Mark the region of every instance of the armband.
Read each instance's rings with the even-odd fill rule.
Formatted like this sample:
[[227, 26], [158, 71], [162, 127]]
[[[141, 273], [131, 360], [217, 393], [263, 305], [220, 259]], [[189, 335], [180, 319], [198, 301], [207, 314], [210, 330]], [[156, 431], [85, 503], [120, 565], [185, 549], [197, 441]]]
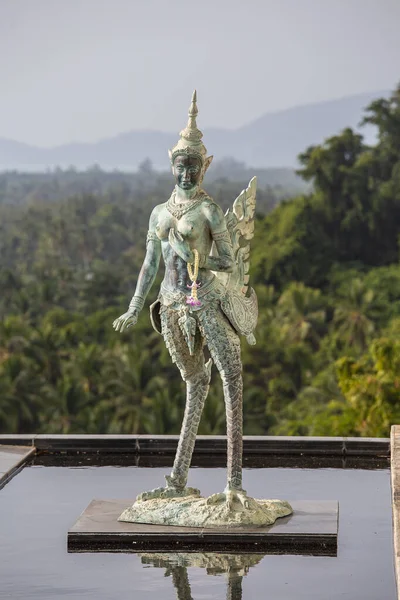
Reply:
[[213, 240], [217, 242], [221, 241], [224, 242], [231, 244], [232, 243], [230, 234], [228, 230], [227, 229], [225, 230], [220, 232], [214, 233], [212, 235]]
[[146, 248], [150, 241], [159, 241], [159, 239], [156, 233], [151, 231], [148, 231], [146, 239]]
[[129, 307], [130, 308], [134, 308], [139, 310], [140, 311], [142, 310], [145, 301], [143, 297], [139, 296], [133, 296], [133, 297], [130, 302]]

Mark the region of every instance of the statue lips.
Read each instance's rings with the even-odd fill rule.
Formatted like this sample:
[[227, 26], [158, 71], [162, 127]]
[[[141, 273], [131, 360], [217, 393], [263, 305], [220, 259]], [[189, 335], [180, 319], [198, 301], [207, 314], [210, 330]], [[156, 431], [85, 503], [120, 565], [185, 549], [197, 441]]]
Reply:
[[190, 189], [196, 185], [197, 184], [193, 183], [190, 179], [186, 180], [181, 180], [180, 185], [181, 188], [186, 189]]

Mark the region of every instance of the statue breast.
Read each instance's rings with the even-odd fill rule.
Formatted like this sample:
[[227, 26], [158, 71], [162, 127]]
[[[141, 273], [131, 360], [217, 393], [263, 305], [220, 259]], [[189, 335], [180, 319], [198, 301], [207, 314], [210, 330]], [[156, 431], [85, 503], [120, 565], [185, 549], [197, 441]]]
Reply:
[[176, 220], [168, 211], [164, 210], [160, 213], [157, 224], [155, 228], [156, 234], [160, 240], [164, 241], [168, 239], [170, 228], [176, 228], [177, 224], [176, 225]]
[[181, 235], [185, 238], [189, 239], [193, 239], [197, 238], [199, 234], [199, 230], [201, 226], [199, 222], [199, 218], [195, 219], [188, 217], [184, 216], [177, 222], [177, 229]]

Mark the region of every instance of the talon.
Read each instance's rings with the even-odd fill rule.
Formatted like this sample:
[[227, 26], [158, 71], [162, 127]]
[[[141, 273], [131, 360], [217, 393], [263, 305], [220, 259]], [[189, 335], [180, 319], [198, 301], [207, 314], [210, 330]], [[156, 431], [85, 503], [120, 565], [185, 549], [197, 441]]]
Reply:
[[249, 509], [250, 508], [250, 504], [246, 496], [239, 496], [239, 499], [242, 505], [245, 509]]
[[198, 489], [189, 487], [180, 489], [168, 485], [165, 487], [161, 487], [142, 493], [137, 496], [136, 501], [142, 502], [154, 499], [176, 498], [180, 498], [190, 496], [200, 496], [200, 492]]
[[208, 505], [210, 505], [218, 503], [220, 501], [225, 499], [225, 495], [222, 493], [216, 493], [207, 498], [206, 503]]
[[251, 509], [251, 498], [249, 498], [244, 490], [238, 490], [226, 488], [224, 492], [214, 494], [207, 498], [206, 503], [208, 505], [216, 504], [221, 502], [225, 502], [227, 507], [229, 511], [235, 510], [235, 503], [239, 503], [246, 509]]
[[234, 492], [234, 495], [239, 502], [241, 503], [244, 508], [249, 508], [249, 503], [248, 498], [246, 492], [242, 491], [237, 491], [239, 492]]

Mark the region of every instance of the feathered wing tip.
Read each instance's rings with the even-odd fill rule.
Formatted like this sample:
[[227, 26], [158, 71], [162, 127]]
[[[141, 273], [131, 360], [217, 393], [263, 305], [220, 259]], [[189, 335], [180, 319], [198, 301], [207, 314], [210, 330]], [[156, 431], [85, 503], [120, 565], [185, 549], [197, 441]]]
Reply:
[[235, 277], [231, 277], [231, 283], [246, 296], [248, 290], [250, 259], [250, 241], [254, 236], [254, 224], [256, 201], [257, 178], [253, 177], [249, 183], [248, 187], [240, 193], [233, 205], [232, 213], [234, 217], [231, 221], [231, 231], [233, 247], [236, 263], [236, 270]]
[[[248, 187], [241, 192], [234, 202], [232, 208], [227, 210], [225, 214], [226, 224], [231, 237], [235, 262], [234, 270], [231, 274], [216, 272], [215, 274], [227, 288], [234, 289], [244, 295], [246, 295], [248, 290], [250, 259], [250, 241], [254, 236], [254, 223], [256, 202], [257, 178], [253, 177], [249, 183]], [[216, 250], [214, 242], [210, 255], [216, 255]]]
[[233, 211], [239, 221], [244, 221], [244, 225], [249, 225], [249, 227], [243, 227], [241, 231], [246, 235], [246, 239], [251, 239], [254, 234], [254, 218], [256, 202], [257, 178], [255, 175], [250, 181], [248, 187], [239, 194], [233, 204]]

